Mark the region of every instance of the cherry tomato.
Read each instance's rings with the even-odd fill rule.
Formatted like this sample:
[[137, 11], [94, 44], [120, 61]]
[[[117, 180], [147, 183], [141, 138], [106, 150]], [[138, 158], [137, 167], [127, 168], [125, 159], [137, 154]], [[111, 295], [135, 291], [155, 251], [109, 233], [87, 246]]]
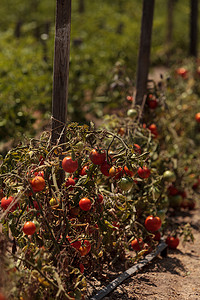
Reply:
[[176, 73], [180, 76], [185, 79], [186, 77], [187, 79], [188, 71], [189, 70], [187, 70], [183, 67], [179, 68], [176, 70]]
[[130, 170], [127, 166], [124, 166], [123, 170], [124, 168], [124, 173], [128, 176], [132, 177], [137, 173], [137, 169], [135, 172], [132, 170]]
[[119, 182], [118, 184], [120, 189], [123, 191], [127, 191], [131, 189], [133, 185], [133, 181], [132, 178], [122, 177]]
[[174, 172], [170, 170], [166, 170], [163, 174], [163, 179], [168, 182], [174, 182], [176, 180], [176, 176]]
[[155, 96], [151, 94], [149, 94], [147, 98], [147, 104], [149, 107], [149, 108], [153, 109], [157, 108], [158, 104], [158, 102]]
[[145, 165], [142, 169], [142, 167], [139, 167], [138, 172], [139, 177], [144, 178], [142, 179], [147, 178], [149, 177], [151, 173], [150, 169], [148, 169]]
[[135, 239], [131, 241], [131, 245], [134, 251], [141, 251], [143, 249], [144, 243], [142, 239], [140, 238], [137, 239], [136, 237]]
[[100, 169], [101, 173], [106, 176], [109, 177], [110, 175], [109, 176], [109, 171], [111, 167], [109, 163], [106, 161], [105, 161], [101, 164]]
[[82, 210], [87, 211], [89, 211], [91, 209], [92, 203], [91, 205], [91, 200], [85, 197], [86, 198], [82, 198], [79, 202], [79, 206]]
[[179, 192], [177, 188], [173, 185], [170, 185], [167, 190], [169, 195], [173, 196], [178, 194]]
[[36, 226], [33, 222], [29, 221], [25, 223], [23, 227], [23, 232], [27, 235], [32, 235], [34, 234], [36, 230]]
[[195, 118], [198, 123], [200, 123], [200, 112], [198, 112], [197, 114], [196, 112]]
[[65, 186], [68, 187], [70, 186], [69, 191], [73, 190], [73, 185], [74, 187], [76, 183], [74, 179], [70, 177], [65, 181]]
[[[11, 203], [15, 201], [15, 198], [11, 196], [10, 195], [7, 199], [7, 197], [3, 197], [1, 200], [1, 208], [3, 208], [3, 210], [6, 210], [9, 206]], [[10, 209], [9, 212], [11, 212], [15, 211], [18, 206], [18, 204], [13, 205]]]
[[138, 144], [134, 144], [134, 148], [136, 153], [139, 154], [143, 153], [142, 152], [142, 149], [141, 148]]
[[84, 266], [81, 262], [79, 265], [79, 268], [81, 273], [84, 273]]
[[162, 224], [161, 219], [158, 217], [148, 216], [145, 221], [145, 227], [148, 231], [153, 232], [155, 232], [159, 230]]
[[0, 291], [0, 300], [6, 300], [7, 299]]
[[89, 170], [89, 166], [87, 165], [86, 165], [80, 170], [79, 175], [82, 176], [87, 175], [87, 171]]
[[69, 156], [65, 157], [62, 161], [62, 168], [63, 168], [65, 172], [70, 173], [74, 173], [78, 168], [78, 162], [77, 160], [73, 160], [71, 156]]
[[151, 124], [148, 128], [154, 136], [157, 136], [158, 132], [157, 131], [157, 126], [155, 124]]
[[32, 188], [34, 192], [38, 192], [42, 191], [45, 187], [45, 181], [43, 177], [41, 176], [35, 176], [30, 182]]
[[179, 243], [179, 238], [174, 236], [168, 236], [166, 239], [166, 244], [167, 244], [169, 248], [174, 249], [176, 249], [178, 247]]
[[98, 151], [95, 149], [94, 149], [90, 152], [89, 157], [93, 164], [98, 165], [102, 165], [106, 159], [106, 153], [103, 149], [103, 151]]
[[98, 203], [102, 204], [103, 202], [103, 198], [102, 194], [98, 194], [97, 197], [97, 199]]

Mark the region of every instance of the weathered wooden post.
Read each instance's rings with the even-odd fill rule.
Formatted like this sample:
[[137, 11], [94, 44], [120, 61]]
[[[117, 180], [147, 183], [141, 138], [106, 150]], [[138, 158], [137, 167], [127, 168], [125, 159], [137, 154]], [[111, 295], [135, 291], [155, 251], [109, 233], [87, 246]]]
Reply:
[[172, 43], [173, 26], [174, 5], [175, 1], [173, 0], [168, 0], [167, 3], [167, 29], [166, 40], [168, 48], [169, 51]]
[[52, 138], [51, 140], [53, 144], [61, 143], [65, 143], [66, 139], [66, 131], [67, 111], [68, 89], [69, 66], [70, 44], [71, 17], [71, 0], [57, 0], [56, 11], [55, 39], [54, 56], [53, 84], [52, 110]]
[[191, 0], [190, 5], [191, 9], [190, 16], [190, 45], [189, 54], [192, 56], [197, 57], [198, 49], [197, 51], [198, 39], [198, 0]]
[[146, 92], [147, 83], [149, 66], [150, 58], [151, 40], [152, 32], [153, 17], [154, 7], [154, 0], [143, 0], [143, 8], [142, 23], [141, 28], [140, 43], [138, 59], [137, 71], [136, 80], [136, 103], [137, 105], [141, 105], [143, 100], [143, 98]]

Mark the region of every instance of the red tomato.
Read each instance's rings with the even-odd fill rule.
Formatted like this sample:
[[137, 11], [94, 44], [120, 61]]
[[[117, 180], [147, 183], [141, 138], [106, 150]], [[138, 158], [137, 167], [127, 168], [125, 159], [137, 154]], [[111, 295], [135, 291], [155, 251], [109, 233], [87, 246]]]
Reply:
[[168, 236], [166, 239], [166, 243], [168, 246], [168, 247], [172, 249], [176, 249], [178, 247], [179, 243], [179, 238], [177, 237], [172, 236]]
[[23, 227], [23, 232], [27, 235], [32, 235], [34, 234], [36, 230], [36, 226], [33, 222], [29, 221], [25, 223]]
[[114, 177], [116, 174], [116, 169], [117, 171], [116, 167], [112, 166], [109, 170], [109, 175], [110, 177]]
[[89, 166], [87, 165], [86, 165], [80, 170], [79, 175], [82, 176], [87, 175], [87, 171], [89, 170]]
[[128, 176], [133, 177], [136, 173], [138, 171], [135, 172], [127, 168], [129, 167], [125, 166], [124, 166], [123, 170], [124, 168], [124, 173]]
[[104, 161], [102, 165], [101, 163], [100, 170], [102, 173], [104, 175], [108, 177], [110, 176], [109, 173], [110, 168], [111, 168], [110, 164], [106, 161]]
[[87, 211], [89, 211], [91, 209], [92, 203], [91, 205], [91, 200], [85, 197], [86, 198], [82, 198], [79, 202], [79, 206], [82, 210]]
[[79, 265], [79, 268], [81, 273], [84, 273], [84, 266], [81, 262]]
[[154, 136], [157, 136], [158, 134], [157, 130], [157, 126], [155, 124], [151, 124], [148, 128]]
[[97, 198], [98, 203], [102, 204], [103, 202], [103, 197], [100, 193], [99, 195], [98, 193]]
[[177, 188], [173, 185], [170, 185], [168, 188], [168, 194], [172, 196], [174, 196], [178, 194], [179, 192]]
[[145, 221], [145, 227], [148, 231], [153, 232], [155, 232], [159, 230], [162, 224], [161, 219], [158, 217], [148, 216]]
[[98, 151], [95, 149], [94, 149], [90, 152], [89, 157], [93, 164], [98, 165], [102, 165], [106, 159], [106, 153], [103, 149], [103, 151]]
[[7, 299], [1, 292], [0, 295], [0, 300], [6, 300]]
[[137, 154], [141, 154], [142, 153], [142, 149], [141, 148], [138, 144], [134, 144], [135, 151]]
[[141, 251], [143, 249], [144, 245], [144, 243], [142, 239], [140, 237], [139, 239], [135, 238], [135, 239], [131, 241], [131, 245], [134, 251]]
[[38, 192], [42, 191], [45, 187], [45, 181], [43, 177], [41, 176], [35, 176], [30, 182], [32, 188], [34, 192]]
[[129, 95], [126, 97], [126, 98], [128, 102], [133, 102], [133, 97]]
[[63, 168], [65, 172], [70, 173], [74, 173], [78, 168], [78, 162], [77, 160], [73, 160], [72, 157], [69, 156], [65, 157], [62, 161], [62, 168]]
[[81, 256], [85, 256], [86, 255], [90, 252], [91, 248], [91, 245], [89, 241], [88, 240], [84, 240], [83, 245], [80, 245], [82, 246], [78, 249], [81, 255]]
[[151, 172], [150, 169], [148, 169], [145, 165], [142, 169], [142, 167], [139, 167], [138, 171], [138, 175], [142, 178], [148, 178], [149, 177]]
[[87, 250], [87, 254], [90, 252], [91, 248], [91, 244], [88, 240], [84, 240], [84, 242], [83, 243]]
[[196, 121], [199, 123], [200, 123], [200, 112], [198, 112], [195, 116]]
[[147, 98], [147, 106], [148, 104], [149, 108], [154, 109], [158, 106], [158, 102], [155, 96], [151, 94], [149, 94]]
[[75, 179], [72, 179], [70, 176], [65, 182], [65, 186], [67, 187], [71, 186], [69, 189], [70, 191], [73, 190], [73, 186], [77, 183], [73, 180]]
[[69, 244], [71, 245], [71, 246], [78, 250], [81, 246], [81, 241], [77, 240], [78, 241], [75, 241]]
[[123, 171], [122, 167], [120, 166], [116, 168], [116, 173], [114, 177], [114, 179], [120, 179], [122, 176], [124, 172]]
[[179, 68], [176, 70], [176, 73], [180, 76], [185, 79], [186, 77], [187, 79], [187, 75], [188, 71], [183, 67]]
[[199, 181], [195, 182], [192, 186], [193, 191], [194, 190], [198, 189], [199, 185]]
[[[10, 195], [7, 199], [7, 197], [3, 197], [1, 200], [1, 208], [4, 210], [6, 210], [13, 201], [14, 203], [15, 198], [11, 196]], [[18, 204], [16, 204], [10, 208], [9, 212], [13, 212], [18, 206]]]

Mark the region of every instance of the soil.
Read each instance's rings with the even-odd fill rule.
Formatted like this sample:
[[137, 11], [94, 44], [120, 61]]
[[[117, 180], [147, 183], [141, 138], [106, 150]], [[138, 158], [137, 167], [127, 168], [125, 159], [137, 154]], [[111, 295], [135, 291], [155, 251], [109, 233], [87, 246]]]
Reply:
[[[169, 299], [184, 300], [190, 299], [195, 300], [200, 299], [200, 249], [199, 245], [200, 237], [200, 207], [199, 207], [192, 211], [184, 211], [184, 210], [177, 212], [173, 215], [173, 220], [178, 224], [183, 224], [190, 223], [194, 237], [195, 238], [194, 243], [189, 243], [183, 244], [180, 237], [180, 243], [177, 249], [175, 250], [168, 249], [167, 257], [161, 257], [160, 255], [155, 258], [151, 262], [125, 281], [112, 292], [102, 299], [104, 300], [115, 299], [127, 300], [128, 299], [142, 300], [143, 299], [154, 300], [158, 299], [163, 300]], [[88, 300], [93, 296], [102, 288], [110, 283], [113, 279], [118, 277], [122, 273], [124, 272], [124, 266], [121, 265], [122, 269], [106, 275], [111, 279], [109, 280], [99, 281], [93, 278], [93, 282], [91, 281]]]

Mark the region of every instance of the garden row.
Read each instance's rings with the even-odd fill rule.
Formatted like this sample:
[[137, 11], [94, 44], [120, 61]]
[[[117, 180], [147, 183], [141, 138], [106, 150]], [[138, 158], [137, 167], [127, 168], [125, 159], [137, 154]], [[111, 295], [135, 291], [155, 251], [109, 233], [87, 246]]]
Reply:
[[[3, 233], [1, 237], [1, 253], [2, 275], [0, 281], [2, 292], [9, 299], [82, 299], [87, 292], [87, 277], [93, 274], [101, 274], [105, 263], [109, 264], [113, 259], [127, 260], [127, 251], [134, 251], [131, 261], [133, 263], [156, 247], [161, 237], [164, 237], [171, 247], [177, 248], [181, 235], [184, 242], [193, 238], [189, 227], [177, 228], [167, 222], [167, 214], [169, 210], [184, 209], [195, 209], [195, 196], [199, 194], [200, 186], [198, 149], [200, 138], [200, 105], [198, 93], [199, 76], [193, 71], [197, 68], [191, 62], [187, 70], [182, 68], [173, 73], [171, 78], [162, 78], [158, 85], [153, 82], [149, 83], [146, 101], [141, 108], [134, 105], [133, 95], [128, 95], [124, 100], [124, 107], [117, 114], [104, 116], [103, 126], [96, 128], [92, 122], [90, 125], [68, 124], [66, 132], [67, 137], [65, 145], [51, 146], [51, 132], [43, 132], [40, 139], [25, 140], [15, 148], [10, 150], [2, 160], [0, 170], [1, 192], [1, 220]], [[8, 246], [12, 240], [12, 247]]]

